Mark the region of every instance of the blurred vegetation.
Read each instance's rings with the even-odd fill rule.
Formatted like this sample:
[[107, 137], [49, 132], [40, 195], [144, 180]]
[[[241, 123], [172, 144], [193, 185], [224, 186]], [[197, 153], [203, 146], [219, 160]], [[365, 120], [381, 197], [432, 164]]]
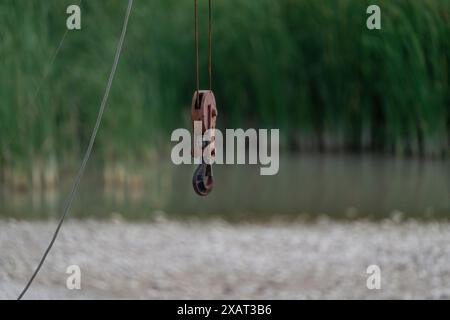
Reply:
[[[215, 0], [214, 5], [213, 85], [220, 112], [219, 127], [244, 127], [280, 128], [284, 150], [344, 150], [389, 152], [401, 155], [444, 156], [449, 154], [450, 126], [450, 0], [422, 0], [359, 1], [349, 0], [290, 0], [270, 1]], [[82, 5], [82, 31], [70, 31], [45, 81], [40, 83], [65, 29], [67, 6], [78, 1], [58, 0], [1, 0], [0, 5], [0, 167], [28, 170], [30, 163], [45, 167], [76, 162], [85, 148], [92, 129], [111, 65], [127, 1], [85, 0]], [[170, 146], [168, 134], [177, 127], [189, 127], [190, 103], [195, 86], [193, 30], [193, 1], [165, 0], [136, 0], [123, 54], [96, 147], [100, 159], [131, 162], [153, 157], [156, 150]], [[207, 1], [200, 1], [202, 70], [202, 86], [207, 86]], [[382, 31], [369, 31], [366, 26], [368, 4], [379, 4], [382, 10]]]

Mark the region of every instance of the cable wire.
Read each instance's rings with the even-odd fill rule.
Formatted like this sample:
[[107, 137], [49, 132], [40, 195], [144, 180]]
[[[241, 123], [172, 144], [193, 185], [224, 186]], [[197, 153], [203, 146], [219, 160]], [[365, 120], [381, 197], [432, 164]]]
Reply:
[[194, 11], [195, 9], [194, 18], [194, 33], [195, 33], [194, 37], [195, 41], [196, 57], [196, 97], [197, 95], [196, 102], [196, 109], [200, 108], [199, 94], [200, 88], [200, 84], [199, 63], [199, 42], [198, 21], [198, 0], [194, 0]]
[[63, 212], [52, 238], [39, 263], [37, 267], [21, 293], [19, 295], [17, 300], [21, 300], [24, 295], [28, 290], [40, 270], [56, 240], [65, 219], [68, 213], [80, 183], [82, 177], [91, 154], [102, 119], [113, 81], [117, 68], [124, 41], [133, 4], [133, 0], [129, 0], [127, 9], [123, 25], [122, 30], [116, 50], [114, 60], [105, 91], [99, 110], [98, 116], [90, 139], [89, 144], [71, 190], [63, 206]]
[[[50, 61], [43, 71], [42, 76], [31, 98], [30, 104], [34, 102], [41, 90], [43, 85], [49, 76], [54, 63], [62, 48], [66, 38], [68, 34], [68, 29], [66, 28], [64, 33], [59, 43], [54, 52]], [[80, 0], [78, 4], [79, 8], [84, 0]]]
[[[195, 12], [194, 19], [195, 46], [196, 54], [196, 76], [197, 96], [200, 90], [200, 73], [199, 68], [200, 70], [199, 43], [199, 29], [198, 6], [198, 0], [194, 0], [194, 8]], [[209, 24], [208, 39], [209, 37], [208, 52], [208, 66], [209, 82], [209, 86], [210, 92], [212, 89], [212, 0], [208, 0]], [[197, 105], [199, 102], [197, 98]]]
[[210, 92], [212, 89], [212, 0], [209, 0], [209, 54], [208, 61], [209, 81], [209, 86]]

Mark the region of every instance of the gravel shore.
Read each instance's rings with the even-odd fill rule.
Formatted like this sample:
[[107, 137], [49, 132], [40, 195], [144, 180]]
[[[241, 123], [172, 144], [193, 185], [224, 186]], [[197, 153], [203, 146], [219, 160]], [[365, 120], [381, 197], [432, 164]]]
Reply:
[[[450, 299], [450, 224], [387, 221], [378, 223], [368, 222], [342, 222], [322, 221], [315, 223], [230, 224], [223, 222], [166, 222], [135, 224], [123, 222], [69, 221], [64, 226], [52, 252], [25, 298], [32, 299], [205, 299], [354, 299]], [[36, 265], [55, 227], [55, 222], [32, 222], [0, 221], [0, 299], [15, 299]], [[81, 290], [66, 289], [66, 270], [69, 265], [78, 265], [81, 269]], [[378, 265], [381, 269], [381, 290], [369, 290], [366, 285], [367, 275], [366, 270], [369, 265]]]

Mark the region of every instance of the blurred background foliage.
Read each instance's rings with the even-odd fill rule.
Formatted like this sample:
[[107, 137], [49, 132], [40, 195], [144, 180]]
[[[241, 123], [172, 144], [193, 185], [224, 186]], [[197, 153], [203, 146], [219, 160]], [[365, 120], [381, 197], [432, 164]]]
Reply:
[[[254, 0], [215, 0], [214, 5], [213, 85], [220, 112], [219, 127], [281, 128], [283, 151], [371, 151], [407, 156], [445, 157], [449, 155], [450, 131], [450, 0], [396, 0], [384, 1], [324, 0]], [[43, 1], [1, 0], [0, 8], [0, 167], [28, 170], [30, 166], [54, 167], [57, 163], [76, 164], [85, 148], [94, 123], [113, 57], [127, 1], [85, 0], [82, 4], [82, 31], [70, 31], [51, 69], [47, 70], [54, 52], [65, 31], [67, 6], [75, 1], [47, 0]], [[136, 0], [123, 54], [96, 147], [99, 159], [130, 162], [154, 157], [159, 149], [170, 147], [169, 133], [177, 127], [190, 127], [190, 104], [195, 85], [193, 29], [193, 1], [165, 0]], [[207, 87], [207, 1], [200, 1], [202, 86]], [[382, 10], [382, 31], [366, 29], [368, 4], [379, 4]], [[41, 83], [42, 77], [48, 70], [48, 77]]]

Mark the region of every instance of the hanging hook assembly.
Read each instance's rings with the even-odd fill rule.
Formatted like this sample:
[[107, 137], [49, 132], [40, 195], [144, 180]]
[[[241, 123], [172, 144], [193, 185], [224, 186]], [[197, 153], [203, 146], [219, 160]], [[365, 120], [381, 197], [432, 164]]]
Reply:
[[206, 196], [212, 191], [214, 184], [214, 180], [212, 166], [212, 161], [215, 156], [215, 132], [217, 116], [218, 114], [214, 95], [211, 90], [203, 90], [194, 92], [191, 112], [194, 136], [193, 136], [192, 155], [194, 159], [201, 159], [201, 162], [195, 171], [193, 177], [193, 187], [196, 193], [201, 196]]
[[192, 180], [194, 191], [201, 196], [207, 196], [212, 190], [214, 186], [214, 181], [212, 165], [212, 160], [215, 156], [215, 130], [218, 113], [215, 98], [212, 89], [212, 0], [208, 0], [209, 6], [209, 55], [208, 60], [209, 82], [209, 90], [200, 90], [199, 61], [199, 44], [198, 21], [198, 0], [195, 0], [195, 37], [196, 59], [196, 82], [197, 88], [193, 96], [191, 112], [193, 131], [192, 155], [194, 159], [201, 159], [201, 162], [195, 171]]

